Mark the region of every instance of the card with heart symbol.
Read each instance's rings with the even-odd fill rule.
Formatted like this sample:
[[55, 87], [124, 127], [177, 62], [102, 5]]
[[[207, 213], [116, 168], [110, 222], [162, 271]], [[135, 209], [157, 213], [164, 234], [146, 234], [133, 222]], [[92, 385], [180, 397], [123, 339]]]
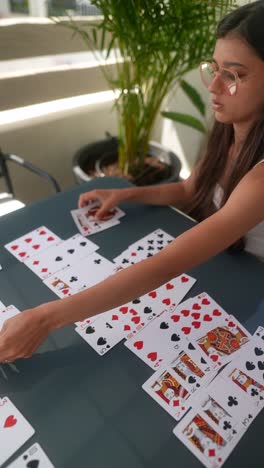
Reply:
[[31, 438], [35, 431], [33, 428], [8, 397], [4, 397], [0, 402], [0, 466], [13, 455], [27, 440]]
[[156, 370], [165, 362], [172, 360], [186, 341], [185, 337], [178, 332], [178, 328], [171, 318], [171, 312], [168, 310], [164, 310], [135, 336], [126, 342], [125, 345], [127, 347], [153, 369]]
[[67, 267], [72, 266], [79, 261], [99, 249], [99, 246], [79, 234], [77, 234], [64, 241], [61, 241], [57, 244], [31, 257], [25, 261], [25, 265], [30, 268], [33, 272], [43, 280], [60, 271]]
[[54, 466], [51, 462], [46, 454], [42, 448], [37, 442], [28, 449], [19, 457], [12, 463], [7, 468], [54, 468]]
[[129, 303], [122, 306], [118, 309], [123, 314], [124, 330], [124, 335], [127, 339], [131, 339], [133, 337], [153, 319], [159, 315], [164, 309], [164, 307], [171, 307], [174, 309], [178, 303], [179, 303], [192, 287], [196, 281], [196, 280], [188, 275], [181, 275], [160, 286], [157, 290], [153, 290], [141, 297], [137, 298]]
[[26, 234], [3, 246], [13, 255], [20, 261], [23, 262], [28, 258], [58, 243], [61, 239], [50, 230], [44, 226], [42, 226]]
[[71, 214], [76, 225], [81, 234], [85, 236], [93, 234], [114, 226], [120, 223], [119, 219], [126, 214], [118, 207], [113, 208], [105, 213], [102, 219], [98, 220], [95, 220], [94, 217], [100, 206], [100, 202], [97, 200], [90, 202], [87, 206], [77, 209], [71, 211]]

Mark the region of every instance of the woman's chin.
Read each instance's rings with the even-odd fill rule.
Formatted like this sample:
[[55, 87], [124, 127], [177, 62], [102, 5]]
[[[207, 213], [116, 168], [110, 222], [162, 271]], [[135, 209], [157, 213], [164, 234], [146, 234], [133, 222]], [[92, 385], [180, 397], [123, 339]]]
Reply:
[[233, 121], [228, 116], [221, 112], [215, 111], [214, 116], [215, 116], [215, 120], [217, 120], [219, 122], [227, 124], [233, 123]]

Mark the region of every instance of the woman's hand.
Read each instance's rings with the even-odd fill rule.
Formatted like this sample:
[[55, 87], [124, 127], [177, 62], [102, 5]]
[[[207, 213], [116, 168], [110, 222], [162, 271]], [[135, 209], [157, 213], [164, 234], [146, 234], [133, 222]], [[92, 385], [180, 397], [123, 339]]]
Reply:
[[12, 362], [19, 358], [27, 358], [32, 356], [32, 355], [52, 330], [51, 329], [45, 304], [44, 305], [31, 309], [25, 311], [7, 320], [6, 320], [0, 333], [0, 362]]
[[95, 215], [96, 220], [102, 219], [106, 212], [117, 206], [121, 202], [127, 198], [127, 191], [124, 189], [104, 189], [100, 190], [97, 189], [81, 194], [79, 198], [78, 207], [81, 208], [85, 207], [91, 200], [98, 200], [101, 202], [101, 206], [98, 210]]

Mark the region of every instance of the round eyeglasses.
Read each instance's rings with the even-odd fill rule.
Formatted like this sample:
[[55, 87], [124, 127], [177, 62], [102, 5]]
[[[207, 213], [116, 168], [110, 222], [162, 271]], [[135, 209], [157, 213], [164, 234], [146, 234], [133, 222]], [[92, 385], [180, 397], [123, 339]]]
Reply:
[[235, 71], [231, 71], [225, 68], [217, 68], [216, 64], [207, 61], [200, 63], [200, 73], [202, 81], [207, 88], [210, 86], [216, 76], [219, 75], [225, 87], [229, 94], [229, 95], [233, 96], [237, 93], [238, 82], [240, 82], [240, 79]]

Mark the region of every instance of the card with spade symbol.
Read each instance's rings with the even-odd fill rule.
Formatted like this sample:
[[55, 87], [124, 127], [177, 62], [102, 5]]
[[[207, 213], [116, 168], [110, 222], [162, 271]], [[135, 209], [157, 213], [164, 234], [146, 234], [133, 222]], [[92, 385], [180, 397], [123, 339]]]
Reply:
[[212, 371], [209, 365], [200, 364], [203, 362], [203, 358], [199, 352], [200, 351], [190, 353], [189, 344], [184, 346], [182, 350], [177, 357], [174, 358], [170, 364], [170, 367], [174, 374], [177, 374], [184, 382], [187, 388], [192, 395], [208, 384], [215, 374]]
[[0, 402], [0, 466], [13, 455], [27, 440], [31, 438], [35, 431], [33, 428], [8, 397], [4, 397]]
[[75, 331], [100, 355], [102, 356], [109, 351], [124, 338], [123, 333], [123, 326], [121, 316], [114, 311], [107, 311], [104, 315], [99, 317], [95, 320], [89, 325], [85, 328], [76, 327]]
[[234, 444], [227, 441], [217, 428], [213, 425], [212, 421], [207, 419], [202, 412], [194, 408], [177, 424], [173, 431], [174, 435], [195, 455], [202, 464], [208, 468], [220, 468], [224, 463], [234, 448]]
[[183, 298], [192, 287], [196, 281], [196, 280], [188, 275], [181, 275], [160, 286], [157, 290], [153, 290], [142, 296], [119, 308], [123, 315], [124, 325], [124, 336], [128, 339], [132, 338], [154, 318], [158, 316], [164, 309], [164, 307], [171, 307], [175, 308], [176, 306]]
[[164, 409], [176, 420], [180, 420], [190, 407], [189, 400], [188, 400], [191, 395], [187, 387], [180, 377], [170, 370], [172, 369], [162, 366], [143, 384], [142, 388]]
[[262, 341], [264, 345], [264, 327], [260, 326], [259, 326], [255, 332], [253, 336], [262, 340]]
[[38, 443], [35, 443], [11, 464], [7, 468], [54, 468], [54, 466], [51, 462], [46, 454], [42, 448]]
[[19, 314], [21, 312], [13, 305], [11, 305], [1, 310], [0, 311], [0, 332], [2, 328], [5, 321], [10, 318], [14, 317], [14, 316]]
[[161, 250], [167, 245], [174, 240], [174, 238], [161, 229], [157, 229], [135, 243], [131, 244], [128, 248], [119, 255], [113, 259], [114, 262], [120, 265], [125, 268], [133, 264], [150, 257], [157, 253]]
[[33, 272], [43, 280], [44, 280], [66, 267], [72, 266], [80, 260], [99, 249], [99, 246], [79, 234], [78, 234], [64, 241], [62, 241], [37, 255], [31, 257], [25, 261], [25, 265], [29, 267]]
[[136, 336], [125, 342], [125, 346], [127, 347], [154, 370], [158, 369], [164, 362], [171, 361], [179, 351], [186, 341], [185, 337], [182, 334], [178, 333], [177, 327], [171, 318], [171, 314], [169, 310], [164, 310], [144, 328], [138, 332]]
[[71, 267], [67, 267], [57, 274], [51, 276], [47, 279], [43, 281], [55, 294], [62, 298], [67, 297], [90, 287], [102, 281], [115, 272], [115, 265], [105, 258], [96, 253], [92, 253]]
[[44, 226], [42, 226], [10, 242], [4, 246], [10, 253], [16, 257], [19, 261], [24, 262], [28, 258], [58, 243], [61, 239], [50, 230]]
[[221, 375], [226, 381], [231, 381], [233, 385], [237, 387], [244, 395], [258, 410], [264, 407], [264, 372], [260, 369], [263, 365], [263, 347], [261, 342], [252, 338], [241, 354], [238, 358], [230, 362], [228, 366], [223, 371]]

